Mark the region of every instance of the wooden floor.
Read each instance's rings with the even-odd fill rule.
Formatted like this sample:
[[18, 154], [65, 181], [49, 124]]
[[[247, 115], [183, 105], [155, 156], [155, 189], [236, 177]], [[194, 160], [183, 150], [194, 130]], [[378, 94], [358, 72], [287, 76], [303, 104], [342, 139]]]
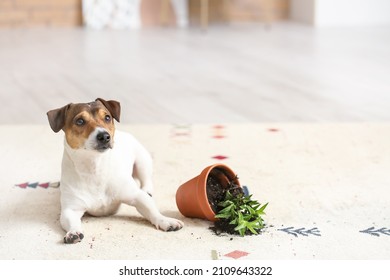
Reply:
[[90, 101], [97, 97], [120, 100], [122, 107], [122, 123], [201, 123], [234, 122], [321, 122], [390, 121], [390, 27], [366, 27], [314, 29], [308, 26], [289, 23], [277, 23], [268, 28], [261, 24], [221, 25], [211, 25], [206, 33], [195, 27], [187, 29], [161, 28], [115, 31], [97, 31], [81, 29], [32, 29], [0, 30], [0, 124], [47, 124], [46, 111], [73, 102]]

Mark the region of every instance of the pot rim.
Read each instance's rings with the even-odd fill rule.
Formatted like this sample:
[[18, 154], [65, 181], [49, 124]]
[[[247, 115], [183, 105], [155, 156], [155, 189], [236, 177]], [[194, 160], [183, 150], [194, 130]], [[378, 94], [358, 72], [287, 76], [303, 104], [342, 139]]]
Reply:
[[[201, 204], [202, 212], [204, 213], [208, 220], [212, 221], [216, 221], [217, 219], [215, 217], [216, 214], [211, 207], [208, 201], [207, 190], [207, 180], [209, 175], [212, 170], [216, 168], [220, 168], [227, 171], [228, 174], [233, 174], [231, 175], [236, 176], [236, 174], [230, 167], [225, 164], [218, 163], [209, 166], [203, 169], [203, 170], [198, 177], [197, 185], [202, 184], [201, 187], [198, 187], [198, 195], [208, 203]], [[238, 177], [236, 180], [237, 184], [241, 187], [241, 185], [238, 179]]]

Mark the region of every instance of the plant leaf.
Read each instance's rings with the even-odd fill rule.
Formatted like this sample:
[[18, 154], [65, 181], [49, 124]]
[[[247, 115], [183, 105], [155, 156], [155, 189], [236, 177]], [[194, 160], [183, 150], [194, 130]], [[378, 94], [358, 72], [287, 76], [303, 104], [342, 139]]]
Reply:
[[232, 222], [231, 220], [229, 224], [233, 225], [237, 225], [238, 223], [237, 219], [233, 219]]
[[245, 229], [246, 227], [246, 223], [245, 222], [243, 223], [239, 223], [239, 225], [234, 228], [234, 230], [239, 231], [241, 229]]
[[217, 215], [215, 215], [215, 218], [219, 218], [226, 219], [230, 217], [232, 215], [228, 214], [225, 214], [221, 213]]
[[254, 234], [258, 234], [258, 231], [255, 230], [251, 224], [250, 222], [247, 226], [248, 229]]
[[219, 212], [215, 217], [222, 219], [226, 219], [230, 224], [235, 226], [234, 230], [238, 232], [242, 236], [249, 232], [257, 235], [264, 226], [263, 223], [264, 222], [261, 216], [265, 214], [264, 211], [268, 204], [261, 205], [257, 200], [252, 200], [252, 195], [246, 196], [242, 194], [236, 195], [238, 196], [233, 196], [230, 191], [226, 191], [225, 200], [217, 204], [223, 208]]
[[258, 211], [259, 211], [263, 212], [268, 205], [268, 202], [262, 206]]

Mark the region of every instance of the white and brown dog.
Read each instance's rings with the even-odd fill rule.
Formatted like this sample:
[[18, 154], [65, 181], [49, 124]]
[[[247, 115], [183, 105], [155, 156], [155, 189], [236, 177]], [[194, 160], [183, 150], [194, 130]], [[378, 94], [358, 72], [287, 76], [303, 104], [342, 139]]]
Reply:
[[158, 210], [151, 196], [153, 190], [152, 177], [152, 162], [151, 157], [144, 147], [130, 134], [115, 130], [114, 119], [119, 122], [120, 116], [120, 103], [112, 100], [108, 101], [99, 98], [90, 103], [69, 104], [61, 108], [52, 110], [47, 113], [50, 125], [54, 132], [58, 132], [62, 129], [65, 133], [65, 138], [60, 187], [61, 191], [61, 216], [60, 221], [63, 228], [66, 232], [64, 243], [73, 243], [80, 242], [84, 237], [81, 224], [81, 218], [86, 213], [95, 216], [115, 214], [121, 203], [135, 206], [139, 213], [159, 229], [166, 231], [175, 231], [183, 228], [183, 223], [175, 219], [163, 216]]

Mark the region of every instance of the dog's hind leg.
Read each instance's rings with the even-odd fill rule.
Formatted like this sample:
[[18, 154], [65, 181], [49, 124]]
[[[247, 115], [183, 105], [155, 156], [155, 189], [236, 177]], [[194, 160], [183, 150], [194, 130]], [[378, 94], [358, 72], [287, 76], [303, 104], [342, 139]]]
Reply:
[[153, 185], [152, 176], [153, 166], [152, 159], [148, 152], [142, 147], [137, 151], [137, 153], [135, 163], [134, 165], [133, 176], [135, 179], [139, 180], [140, 184], [140, 188], [151, 196], [152, 196], [153, 192]]

